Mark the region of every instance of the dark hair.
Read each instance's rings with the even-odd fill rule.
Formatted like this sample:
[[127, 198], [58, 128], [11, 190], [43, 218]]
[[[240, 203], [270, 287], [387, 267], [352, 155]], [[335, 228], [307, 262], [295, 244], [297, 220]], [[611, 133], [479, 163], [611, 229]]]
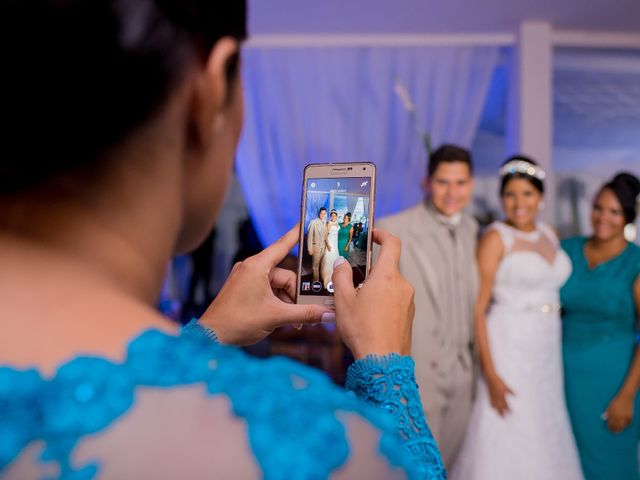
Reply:
[[427, 173], [429, 177], [432, 177], [440, 164], [445, 163], [461, 162], [467, 165], [471, 174], [473, 174], [473, 166], [471, 154], [468, 150], [458, 146], [450, 144], [446, 144], [441, 146], [430, 155]]
[[344, 218], [344, 217], [348, 217], [350, 221], [352, 217], [352, 216], [351, 212], [346, 212], [343, 216], [343, 220]]
[[637, 199], [640, 194], [640, 180], [633, 174], [625, 172], [620, 172], [613, 179], [601, 187], [599, 194], [605, 189], [609, 189], [614, 193], [622, 208], [625, 219], [625, 223], [633, 223], [637, 215]]
[[[204, 62], [212, 46], [223, 36], [230, 36], [242, 41], [246, 36], [246, 0], [213, 1], [209, 0], [43, 0], [37, 1], [5, 0], [0, 7], [0, 50], [4, 67], [0, 88], [3, 121], [3, 157], [0, 163], [0, 194], [20, 191], [56, 175], [94, 165], [99, 158], [157, 112], [192, 62]], [[238, 71], [238, 58], [234, 57], [227, 66], [227, 76], [232, 79]]]
[[321, 207], [318, 211], [318, 216], [320, 215], [322, 211], [326, 211], [325, 212], [328, 210], [324, 207]]
[[331, 210], [329, 215], [331, 215], [336, 214], [337, 216], [337, 211], [334, 209]]
[[[500, 186], [500, 196], [502, 196], [509, 181], [515, 178], [520, 178], [529, 181], [542, 195], [544, 192], [544, 185], [543, 181], [536, 177], [523, 172], [515, 172], [502, 175]], [[500, 167], [504, 166], [510, 162], [519, 160], [524, 161], [536, 166], [539, 164], [529, 157], [522, 155], [515, 155], [510, 157], [501, 164]]]

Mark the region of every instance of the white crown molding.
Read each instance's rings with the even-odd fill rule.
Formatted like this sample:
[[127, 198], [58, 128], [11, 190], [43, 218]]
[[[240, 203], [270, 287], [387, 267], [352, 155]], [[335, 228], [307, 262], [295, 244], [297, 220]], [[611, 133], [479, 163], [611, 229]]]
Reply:
[[595, 31], [563, 30], [555, 30], [553, 33], [553, 46], [560, 47], [591, 48], [635, 49], [640, 49], [640, 31], [634, 32], [617, 32]]
[[[477, 46], [512, 46], [518, 41], [515, 33], [444, 33], [440, 34], [278, 34], [252, 35], [246, 43], [246, 48], [307, 48], [338, 47], [406, 47]], [[621, 32], [566, 30], [559, 29], [552, 32], [552, 42], [555, 47], [632, 49], [640, 49], [640, 32]]]
[[255, 35], [250, 37], [246, 44], [246, 48], [293, 48], [326, 47], [398, 47], [405, 46], [409, 47], [452, 46], [506, 46], [513, 45], [516, 40], [515, 34], [505, 33], [473, 34], [415, 34], [353, 35], [343, 34], [339, 35], [329, 34], [305, 35], [288, 34], [284, 35]]

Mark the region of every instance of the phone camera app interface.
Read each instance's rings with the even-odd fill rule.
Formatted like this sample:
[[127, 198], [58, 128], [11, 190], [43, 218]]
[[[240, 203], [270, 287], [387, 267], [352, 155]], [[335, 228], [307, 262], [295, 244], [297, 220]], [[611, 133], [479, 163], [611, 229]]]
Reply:
[[306, 208], [304, 214], [304, 234], [300, 288], [300, 295], [332, 295], [334, 291], [332, 279], [334, 261], [341, 255], [352, 266], [354, 287], [360, 285], [365, 280], [369, 227], [368, 222], [371, 177], [352, 177], [350, 178], [315, 178], [307, 180]]

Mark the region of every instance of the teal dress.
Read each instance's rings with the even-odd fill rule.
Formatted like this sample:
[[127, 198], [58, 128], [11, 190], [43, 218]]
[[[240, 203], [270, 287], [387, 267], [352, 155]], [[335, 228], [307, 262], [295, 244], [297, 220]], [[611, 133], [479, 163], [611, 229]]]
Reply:
[[615, 434], [606, 428], [606, 422], [600, 417], [624, 383], [636, 346], [636, 310], [633, 295], [633, 286], [640, 273], [640, 247], [630, 243], [620, 255], [591, 269], [582, 251], [588, 238], [577, 237], [563, 241], [562, 246], [571, 259], [573, 266], [572, 275], [560, 291], [563, 310], [563, 352], [567, 406], [581, 460], [584, 475], [587, 480], [638, 479], [638, 436], [640, 432], [640, 403], [636, 397], [635, 413], [632, 424], [619, 434]]
[[341, 256], [348, 260], [349, 258], [349, 248], [345, 253], [344, 248], [348, 245], [350, 236], [350, 231], [352, 227], [351, 222], [345, 226], [341, 224], [338, 234], [338, 247], [340, 256]]

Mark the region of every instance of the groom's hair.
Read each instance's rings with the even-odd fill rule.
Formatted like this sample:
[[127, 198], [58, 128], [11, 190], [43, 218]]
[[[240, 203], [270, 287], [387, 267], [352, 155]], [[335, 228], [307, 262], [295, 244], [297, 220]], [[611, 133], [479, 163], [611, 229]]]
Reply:
[[440, 164], [446, 162], [452, 163], [455, 162], [460, 162], [465, 163], [468, 167], [471, 175], [473, 175], [473, 167], [471, 153], [467, 150], [458, 146], [450, 144], [446, 144], [441, 146], [430, 155], [427, 174], [431, 178]]
[[324, 207], [321, 207], [318, 211], [318, 215], [317, 213], [318, 217], [319, 217], [323, 210], [324, 211], [326, 212], [328, 210]]

